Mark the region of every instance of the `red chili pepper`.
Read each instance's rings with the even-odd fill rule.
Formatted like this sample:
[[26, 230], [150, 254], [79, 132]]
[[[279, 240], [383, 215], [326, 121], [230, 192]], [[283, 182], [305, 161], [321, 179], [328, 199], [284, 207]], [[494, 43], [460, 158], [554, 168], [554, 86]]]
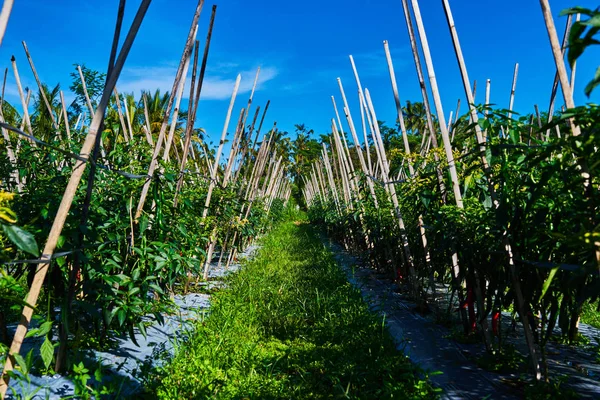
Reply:
[[471, 327], [472, 331], [475, 331], [476, 327], [476, 320], [474, 308], [474, 300], [473, 291], [471, 287], [468, 287], [467, 296], [467, 300], [469, 316], [469, 320]]
[[498, 336], [499, 335], [498, 324], [499, 326], [500, 313], [499, 311], [495, 311], [492, 316], [492, 330], [494, 335]]

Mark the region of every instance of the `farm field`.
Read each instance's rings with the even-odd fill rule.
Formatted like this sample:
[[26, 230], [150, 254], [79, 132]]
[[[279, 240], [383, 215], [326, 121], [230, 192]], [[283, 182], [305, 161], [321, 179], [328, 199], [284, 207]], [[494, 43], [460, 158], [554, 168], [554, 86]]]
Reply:
[[[506, 92], [507, 108], [493, 103], [491, 77], [478, 86], [468, 71], [480, 71], [488, 56], [473, 58], [475, 38], [460, 36], [469, 6], [448, 0], [431, 5], [419, 0], [398, 0], [384, 6], [352, 5], [374, 11], [394, 8], [404, 47], [369, 40], [396, 25], [369, 26], [369, 36], [348, 40], [339, 49], [367, 44], [378, 52], [346, 54], [345, 67], [332, 67], [325, 55], [315, 76], [327, 76], [328, 87], [304, 78], [305, 64], [295, 63], [296, 78], [290, 78], [250, 49], [270, 43], [275, 52], [287, 36], [275, 19], [269, 35], [246, 45], [253, 69], [242, 67], [229, 49], [231, 37], [242, 37], [235, 19], [256, 9], [187, 0], [170, 11], [172, 29], [165, 28], [149, 45], [149, 33], [167, 13], [163, 2], [112, 0], [94, 10], [85, 4], [77, 12], [81, 22], [93, 15], [102, 22], [103, 41], [90, 33], [94, 61], [62, 72], [61, 84], [47, 85], [44, 76], [55, 76], [64, 46], [24, 29], [24, 2], [4, 0], [0, 15], [0, 52], [4, 66], [0, 103], [0, 399], [121, 398], [317, 399], [322, 398], [563, 399], [600, 398], [600, 108], [596, 103], [600, 74], [596, 56], [600, 37], [600, 9], [543, 0], [512, 21], [527, 17], [528, 28], [544, 35], [521, 64], [517, 59], [497, 91]], [[547, 78], [544, 95], [518, 92], [520, 67]], [[331, 11], [324, 5], [314, 16], [314, 31], [335, 38], [317, 22]], [[159, 52], [176, 48], [178, 61], [166, 63]], [[298, 107], [307, 92], [320, 100]], [[447, 103], [451, 86], [460, 97], [457, 103]], [[315, 129], [300, 121], [323, 119]], [[45, 11], [69, 13], [58, 4]], [[40, 57], [55, 52], [55, 64]], [[313, 32], [289, 36], [290, 43]], [[309, 45], [316, 55], [325, 44]]]

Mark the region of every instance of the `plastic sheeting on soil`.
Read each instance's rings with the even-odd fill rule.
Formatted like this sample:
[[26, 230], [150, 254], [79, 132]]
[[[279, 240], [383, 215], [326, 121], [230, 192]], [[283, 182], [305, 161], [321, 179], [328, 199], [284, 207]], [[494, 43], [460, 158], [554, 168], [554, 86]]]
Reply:
[[[94, 369], [93, 365], [101, 363], [104, 377], [103, 382], [109, 382], [119, 391], [112, 394], [118, 397], [128, 397], [140, 392], [143, 388], [143, 379], [146, 371], [159, 366], [165, 355], [172, 355], [177, 342], [184, 341], [194, 323], [204, 315], [210, 306], [210, 295], [194, 293], [183, 295], [175, 295], [176, 312], [172, 314], [163, 314], [164, 324], [160, 324], [152, 318], [147, 317], [146, 338], [136, 329], [134, 335], [138, 345], [136, 345], [127, 334], [117, 338], [117, 343], [109, 351], [88, 351], [82, 356], [88, 360], [83, 363], [92, 370], [89, 374], [93, 376]], [[53, 376], [37, 376], [29, 373], [28, 379], [11, 380], [6, 399], [18, 399], [26, 397], [33, 399], [59, 399], [74, 395], [75, 385], [70, 377], [57, 374]], [[217, 263], [212, 263], [209, 273], [210, 279], [218, 279], [238, 270], [240, 264], [232, 263], [227, 270], [224, 265], [217, 268]], [[27, 338], [22, 347], [21, 354], [26, 354], [32, 348], [38, 351], [42, 341], [38, 338]], [[255, 251], [257, 246], [250, 246], [240, 257], [250, 257]], [[210, 288], [219, 282], [209, 281]], [[14, 332], [16, 324], [8, 327]]]

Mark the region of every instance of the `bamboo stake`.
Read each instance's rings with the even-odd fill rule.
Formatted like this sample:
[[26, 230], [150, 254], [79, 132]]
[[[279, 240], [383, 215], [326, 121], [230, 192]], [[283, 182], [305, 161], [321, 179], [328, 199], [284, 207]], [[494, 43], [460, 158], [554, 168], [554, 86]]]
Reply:
[[95, 113], [88, 92], [86, 82], [81, 68], [78, 64], [77, 68], [82, 84], [82, 86], [84, 94], [90, 115], [92, 117]]
[[511, 119], [514, 105], [514, 100], [516, 88], [518, 73], [519, 65], [520, 64], [516, 63], [514, 69], [513, 79], [512, 83], [511, 90], [509, 105], [508, 119]]
[[133, 141], [134, 141], [133, 131], [132, 126], [132, 120], [129, 112], [129, 108], [126, 100], [128, 99], [125, 96], [124, 106], [126, 118], [130, 135], [130, 140]]
[[220, 142], [215, 158], [213, 165], [213, 173], [209, 187], [203, 211], [202, 217], [205, 218], [207, 217], [213, 190], [215, 185], [216, 175], [218, 168], [221, 154], [227, 133], [228, 128], [235, 101], [239, 87], [241, 78], [241, 75], [238, 74], [234, 87], [230, 102], [221, 137]]
[[117, 110], [121, 127], [125, 142], [129, 144], [129, 135], [122, 110], [121, 105], [119, 94], [115, 85], [114, 91], [115, 101], [117, 108]]
[[[540, 0], [540, 3], [546, 26], [560, 82], [565, 104], [568, 109], [572, 109], [576, 107], [573, 99], [573, 95], [562, 52], [553, 19], [548, 0]], [[575, 136], [579, 136], [581, 132], [579, 126], [575, 125], [571, 118], [570, 123], [573, 135]]]
[[[559, 80], [560, 79], [558, 69], [556, 70], [554, 79], [550, 98], [550, 102], [548, 114], [548, 123], [552, 122], [554, 111], [554, 107], [556, 95], [558, 90]], [[571, 24], [572, 19], [572, 15], [568, 15], [565, 30], [561, 47], [561, 57], [564, 58], [564, 57], [568, 43], [568, 39], [572, 25]], [[546, 141], [549, 141], [550, 137], [550, 128], [546, 132]], [[560, 138], [560, 132], [557, 124], [556, 128], [557, 130], [557, 137]], [[572, 79], [573, 77], [573, 71], [572, 73]]]
[[[406, 263], [409, 269], [409, 273], [411, 278], [415, 296], [417, 296], [419, 291], [419, 286], [415, 269], [414, 262], [410, 248], [404, 222], [400, 208], [395, 187], [390, 181], [389, 165], [385, 151], [379, 127], [377, 123], [374, 124], [377, 142], [377, 143], [380, 148], [380, 153], [382, 157], [383, 172], [384, 180], [389, 188], [390, 193], [400, 231], [404, 253]], [[372, 101], [368, 89], [365, 89], [365, 95], [367, 102], [368, 110], [372, 115], [372, 121], [378, 121]]]
[[[12, 55], [11, 61], [20, 98], [23, 109], [23, 121], [24, 127], [26, 127], [29, 133], [33, 136], [33, 131], [30, 119], [28, 108], [28, 100], [26, 100], [23, 91], [19, 75], [15, 57]], [[30, 139], [30, 141], [35, 148], [35, 143]], [[30, 94], [27, 97], [29, 98]]]
[[367, 135], [367, 131], [366, 127], [364, 107], [359, 94], [359, 103], [362, 127], [364, 143], [365, 147], [365, 151], [367, 159], [368, 170], [369, 174], [373, 175], [373, 171], [371, 158], [370, 147]]
[[148, 142], [151, 147], [154, 147], [154, 142], [152, 136], [151, 122], [149, 116], [146, 91], [145, 93], [144, 91], [142, 95], [144, 108], [145, 124], [145, 128], [146, 138]]
[[445, 120], [443, 108], [440, 96], [428, 42], [427, 37], [425, 32], [419, 7], [417, 0], [411, 0], [412, 3], [419, 34], [427, 67], [430, 83], [433, 95], [443, 141], [454, 193], [457, 206], [462, 207], [462, 196], [459, 185], [455, 162]]
[[66, 104], [65, 102], [64, 95], [62, 91], [60, 91], [60, 95], [62, 108], [63, 118], [64, 119], [66, 132], [69, 143], [71, 142], [71, 136], [69, 122]]
[[36, 70], [32, 59], [25, 41], [23, 41], [22, 44], [24, 48], [25, 53], [28, 60], [41, 95], [50, 116], [55, 129], [59, 133], [59, 127], [57, 123], [51, 106], [47, 98], [46, 94], [39, 77]]
[[3, 6], [0, 15], [0, 46], [1, 46], [6, 30], [11, 13], [14, 2], [14, 0], [4, 0]]
[[0, 382], [0, 399], [4, 398], [8, 387], [9, 379], [9, 372], [13, 370], [14, 362], [13, 355], [19, 353], [23, 341], [27, 332], [29, 323], [31, 319], [42, 285], [50, 264], [51, 258], [57, 244], [81, 179], [89, 156], [94, 146], [99, 128], [103, 120], [105, 111], [109, 101], [111, 92], [118, 78], [146, 12], [152, 0], [143, 0], [131, 26], [130, 30], [125, 40], [114, 68], [108, 79], [98, 108], [86, 137], [80, 153], [82, 160], [77, 160], [60, 204], [41, 257], [43, 263], [39, 264], [25, 301], [29, 306], [23, 308], [21, 320], [18, 326], [11, 345], [8, 358], [7, 357]]
[[137, 222], [142, 213], [148, 192], [156, 169], [158, 165], [158, 157], [161, 150], [174, 101], [175, 94], [183, 73], [183, 68], [188, 55], [192, 50], [193, 44], [193, 36], [204, 4], [204, 0], [199, 0], [193, 19], [188, 36], [172, 88], [167, 106], [165, 110], [164, 118], [162, 124], [156, 143], [147, 175], [151, 178], [144, 183], [135, 216]]
[[[344, 104], [344, 111], [351, 133], [355, 147], [356, 151], [358, 155], [362, 171], [365, 175], [369, 175], [369, 171], [362, 152], [359, 141], [353, 121], [349, 108], [349, 107], [342, 83], [340, 78], [337, 78], [338, 83]], [[372, 180], [367, 177], [367, 183], [376, 208], [378, 208], [378, 204]]]
[[395, 103], [396, 104], [397, 118], [400, 124], [401, 131], [405, 150], [406, 154], [408, 158], [408, 166], [411, 177], [414, 175], [414, 170], [412, 164], [412, 160], [410, 156], [411, 153], [406, 130], [404, 118], [399, 95], [393, 64], [387, 40], [384, 40], [383, 43], [392, 87]]

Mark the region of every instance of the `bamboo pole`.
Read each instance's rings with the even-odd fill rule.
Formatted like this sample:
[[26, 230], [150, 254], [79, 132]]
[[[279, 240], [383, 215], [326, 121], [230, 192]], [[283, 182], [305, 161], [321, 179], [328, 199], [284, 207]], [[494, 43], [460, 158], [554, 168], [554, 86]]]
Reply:
[[513, 79], [511, 87], [511, 91], [509, 105], [508, 119], [511, 119], [514, 105], [514, 102], [516, 87], [518, 75], [519, 65], [520, 64], [516, 63], [514, 69]]
[[204, 207], [202, 217], [205, 218], [208, 214], [211, 199], [215, 184], [216, 176], [218, 169], [221, 154], [227, 133], [228, 128], [235, 101], [239, 87], [241, 78], [241, 75], [238, 74], [234, 87], [230, 102], [221, 137], [220, 142], [215, 158], [213, 165], [213, 173], [211, 177], [211, 181], [209, 185], [207, 196]]
[[371, 113], [376, 135], [376, 142], [380, 148], [380, 152], [382, 159], [383, 173], [384, 181], [388, 187], [391, 195], [392, 202], [400, 231], [402, 242], [402, 248], [404, 252], [405, 260], [408, 267], [415, 296], [417, 296], [419, 291], [419, 286], [415, 269], [413, 257], [410, 248], [403, 218], [400, 208], [395, 186], [390, 180], [389, 164], [388, 162], [379, 127], [376, 121], [378, 121], [372, 101], [368, 89], [365, 89], [365, 95], [368, 107], [367, 111]]
[[99, 105], [80, 153], [81, 159], [76, 162], [51, 228], [50, 232], [41, 257], [43, 263], [39, 264], [25, 301], [29, 306], [23, 308], [21, 319], [13, 339], [0, 381], [0, 399], [3, 399], [8, 388], [9, 378], [9, 372], [13, 370], [14, 362], [13, 355], [19, 353], [23, 341], [27, 332], [29, 323], [33, 314], [33, 307], [37, 304], [37, 300], [52, 257], [68, 215], [73, 200], [85, 169], [86, 164], [95, 143], [99, 128], [102, 123], [112, 90], [118, 78], [146, 12], [152, 0], [143, 0], [135, 17], [128, 34], [125, 40], [114, 68], [109, 76]]
[[367, 131], [365, 117], [364, 107], [359, 94], [359, 105], [361, 118], [361, 122], [363, 134], [363, 138], [364, 142], [368, 168], [369, 174], [372, 175], [373, 171], [371, 157], [370, 147], [367, 135]]
[[123, 113], [120, 98], [116, 87], [115, 85], [114, 91], [115, 101], [119, 118], [120, 124], [125, 142], [129, 144], [129, 132], [128, 132]]
[[396, 107], [397, 117], [400, 125], [405, 151], [408, 158], [408, 166], [411, 177], [414, 175], [414, 170], [412, 164], [412, 159], [410, 155], [411, 154], [407, 134], [403, 113], [400, 99], [397, 84], [392, 60], [387, 40], [384, 40], [383, 42], [390, 78], [393, 93]]
[[[550, 103], [548, 111], [548, 123], [552, 122], [554, 112], [554, 108], [556, 96], [558, 90], [559, 80], [560, 79], [558, 69], [555, 73], [550, 99]], [[562, 43], [561, 48], [561, 57], [564, 58], [564, 57], [568, 43], [568, 39], [572, 25], [571, 24], [572, 19], [572, 15], [568, 15]], [[550, 128], [546, 132], [546, 141], [549, 141], [550, 137]], [[556, 127], [557, 131], [557, 137], [560, 138], [560, 132], [557, 125]]]
[[[540, 3], [550, 42], [557, 70], [565, 104], [568, 109], [572, 109], [576, 107], [573, 99], [573, 95], [563, 56], [563, 53], [558, 38], [548, 0], [540, 0]], [[574, 124], [571, 118], [570, 123], [573, 136], [579, 136], [581, 132], [580, 127]]]
[[82, 85], [83, 90], [86, 101], [86, 104], [90, 113], [90, 116], [93, 116], [95, 114], [93, 106], [91, 102], [87, 88], [87, 85], [81, 68], [78, 64], [77, 68], [80, 78]]
[[31, 56], [25, 41], [23, 41], [22, 44], [24, 48], [25, 53], [31, 68], [42, 98], [50, 116], [55, 129], [59, 133], [59, 127], [56, 121], [53, 110], [48, 100], [44, 89], [36, 70]]
[[[369, 175], [369, 171], [362, 152], [359, 141], [353, 121], [343, 86], [340, 78], [337, 78], [338, 84], [340, 91], [344, 104], [344, 111], [354, 144], [356, 152], [357, 152], [362, 171], [365, 175]], [[372, 180], [367, 177], [367, 183], [376, 208], [378, 208], [378, 204]]]
[[430, 52], [427, 37], [425, 32], [419, 7], [417, 0], [411, 0], [412, 2], [416, 22], [422, 46], [429, 77], [431, 87], [438, 118], [445, 151], [448, 162], [448, 166], [451, 178], [455, 199], [457, 206], [462, 207], [462, 195], [460, 190], [454, 157], [446, 125], [443, 108]]
[[63, 118], [64, 119], [66, 132], [69, 143], [71, 142], [71, 136], [69, 122], [66, 104], [65, 102], [64, 95], [62, 91], [60, 91], [60, 95], [62, 108]]
[[0, 46], [1, 46], [6, 30], [11, 13], [14, 2], [14, 0], [4, 0], [3, 6], [0, 15]]
[[158, 165], [158, 157], [161, 150], [174, 101], [176, 91], [182, 76], [185, 63], [189, 53], [192, 51], [193, 43], [193, 36], [204, 4], [204, 0], [199, 0], [193, 19], [188, 35], [187, 39], [172, 88], [167, 106], [165, 110], [164, 117], [162, 124], [153, 153], [151, 162], [147, 174], [150, 178], [144, 184], [134, 219], [138, 221], [142, 213], [148, 192], [156, 169]]
[[133, 141], [134, 141], [133, 131], [132, 126], [132, 121], [131, 116], [129, 112], [129, 108], [126, 100], [128, 99], [125, 96], [124, 106], [126, 119], [130, 135], [130, 140]]
[[[29, 134], [33, 135], [33, 131], [30, 119], [28, 108], [28, 100], [26, 100], [22, 87], [20, 77], [19, 75], [15, 57], [12, 55], [11, 62], [16, 82], [23, 109], [23, 124], [27, 129]], [[35, 148], [35, 143], [31, 140], [30, 141]]]

